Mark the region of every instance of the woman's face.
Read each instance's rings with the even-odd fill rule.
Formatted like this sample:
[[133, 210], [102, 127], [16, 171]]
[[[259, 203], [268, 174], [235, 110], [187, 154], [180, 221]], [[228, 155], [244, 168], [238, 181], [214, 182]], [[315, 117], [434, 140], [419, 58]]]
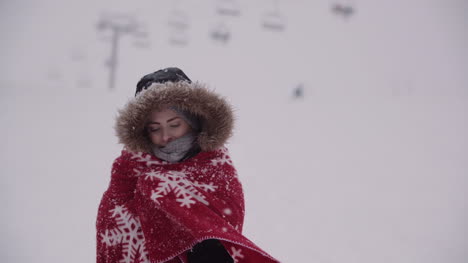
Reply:
[[152, 143], [160, 147], [164, 147], [168, 143], [173, 140], [177, 139], [185, 135], [191, 131], [189, 124], [174, 111], [168, 108], [161, 110], [153, 110], [150, 114], [148, 123], [146, 128], [150, 139]]

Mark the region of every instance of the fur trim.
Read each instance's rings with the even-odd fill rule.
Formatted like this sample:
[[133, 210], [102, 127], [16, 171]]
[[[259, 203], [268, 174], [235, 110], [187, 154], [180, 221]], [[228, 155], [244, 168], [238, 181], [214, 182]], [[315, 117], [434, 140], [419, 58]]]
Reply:
[[181, 81], [179, 82], [154, 83], [145, 90], [140, 92], [136, 97], [132, 99], [120, 110], [116, 119], [115, 130], [120, 143], [124, 144], [127, 149], [131, 151], [140, 151], [148, 153], [152, 152], [151, 147], [152, 143], [146, 135], [145, 129], [147, 118], [153, 109], [161, 109], [168, 106], [174, 106], [182, 110], [188, 111], [193, 114], [201, 118], [202, 128], [198, 137], [198, 143], [202, 151], [211, 151], [222, 147], [232, 135], [233, 126], [234, 120], [232, 108], [224, 99], [208, 89], [205, 85], [198, 82], [190, 83]]

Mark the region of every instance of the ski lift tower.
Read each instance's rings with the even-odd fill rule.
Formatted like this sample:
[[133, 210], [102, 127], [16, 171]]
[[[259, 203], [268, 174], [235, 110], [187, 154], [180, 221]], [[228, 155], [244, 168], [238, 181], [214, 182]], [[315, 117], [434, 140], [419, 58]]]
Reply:
[[[139, 47], [143, 47], [147, 46], [147, 42], [142, 42], [141, 40], [147, 40], [147, 32], [142, 27], [135, 19], [130, 16], [124, 15], [104, 15], [100, 20], [97, 25], [97, 30], [101, 32], [110, 32], [111, 50], [111, 54], [109, 58], [105, 64], [109, 68], [110, 72], [109, 77], [109, 89], [112, 90], [115, 88], [115, 84], [116, 70], [118, 63], [118, 49], [120, 38], [125, 35], [133, 36], [136, 40], [134, 44]], [[105, 36], [105, 40], [109, 40], [109, 35]]]

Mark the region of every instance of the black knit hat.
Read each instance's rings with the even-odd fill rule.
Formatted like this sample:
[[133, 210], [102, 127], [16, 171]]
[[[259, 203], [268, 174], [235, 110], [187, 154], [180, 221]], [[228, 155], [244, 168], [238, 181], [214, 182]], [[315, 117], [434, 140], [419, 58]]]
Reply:
[[137, 83], [137, 87], [136, 91], [135, 96], [141, 91], [146, 89], [153, 83], [160, 83], [171, 82], [186, 81], [191, 84], [191, 81], [185, 73], [180, 69], [176, 67], [169, 67], [146, 75]]
[[[186, 74], [180, 69], [176, 67], [168, 67], [146, 75], [137, 83], [137, 88], [135, 96], [140, 92], [148, 88], [153, 83], [160, 83], [185, 81], [189, 83], [192, 83]], [[198, 132], [201, 128], [201, 122], [199, 118], [188, 111], [177, 108], [178, 107], [171, 106], [170, 109], [174, 110], [181, 117], [191, 126], [194, 131]]]

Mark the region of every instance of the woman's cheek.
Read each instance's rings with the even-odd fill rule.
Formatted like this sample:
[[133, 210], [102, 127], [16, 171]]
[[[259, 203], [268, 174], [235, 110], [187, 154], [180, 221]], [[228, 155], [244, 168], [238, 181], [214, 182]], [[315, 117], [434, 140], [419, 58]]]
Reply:
[[158, 136], [153, 133], [151, 134], [150, 135], [150, 140], [151, 140], [153, 144], [159, 144], [159, 141]]

